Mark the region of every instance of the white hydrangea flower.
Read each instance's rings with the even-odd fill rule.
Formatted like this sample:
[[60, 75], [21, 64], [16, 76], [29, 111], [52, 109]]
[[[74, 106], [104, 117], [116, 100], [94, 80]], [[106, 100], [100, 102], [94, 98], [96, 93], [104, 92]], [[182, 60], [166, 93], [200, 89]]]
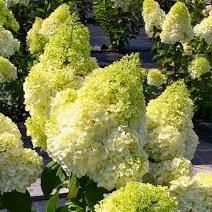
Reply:
[[[31, 116], [26, 122], [27, 128], [27, 132], [32, 138], [33, 145], [41, 147], [44, 149], [46, 148], [46, 138], [47, 138], [45, 126], [50, 114], [50, 106], [52, 101], [57, 94], [57, 93], [67, 89], [77, 90], [82, 86], [82, 82], [88, 73], [97, 67], [96, 60], [90, 57], [90, 48], [89, 41], [90, 39], [88, 29], [80, 23], [78, 17], [75, 15], [70, 13], [68, 5], [63, 4], [52, 13], [47, 19], [43, 20], [38, 18], [36, 19], [32, 29], [28, 33], [27, 39], [31, 53], [39, 57], [40, 62], [34, 65], [26, 79], [24, 85], [26, 110], [28, 110]], [[47, 37], [49, 30], [55, 32]], [[57, 26], [55, 29], [51, 22], [55, 22]]]
[[[183, 156], [189, 159], [193, 159], [198, 143], [198, 138], [196, 134], [193, 130], [193, 125], [192, 120], [194, 112], [193, 113], [194, 107], [193, 102], [190, 98], [189, 92], [184, 82], [182, 81], [178, 81], [170, 86], [156, 99], [149, 102], [147, 109], [147, 124], [149, 136], [150, 138], [146, 145], [151, 158], [157, 161], [161, 161], [161, 160], [176, 156]], [[179, 154], [182, 153], [183, 155]]]
[[184, 42], [190, 41], [193, 37], [193, 31], [191, 23], [191, 18], [188, 10], [186, 6], [181, 2], [177, 2], [170, 10], [166, 17], [165, 21], [163, 22], [162, 29], [160, 36], [162, 42], [168, 44], [173, 44], [179, 41]]
[[154, 31], [154, 27], [156, 27], [158, 29], [162, 29], [162, 25], [164, 20], [165, 20], [165, 12], [161, 9], [159, 3], [153, 0], [144, 0], [143, 5], [143, 9], [142, 14], [144, 21], [145, 25], [145, 29], [148, 35], [151, 36]]
[[56, 30], [59, 25], [65, 23], [65, 22], [68, 18], [70, 15], [70, 7], [66, 4], [62, 4], [62, 5], [58, 7], [55, 11], [51, 13], [51, 15], [42, 22], [41, 27], [39, 31], [39, 33], [40, 33], [48, 37], [49, 38], [53, 35], [54, 35]]
[[204, 211], [207, 212], [211, 212], [212, 206], [212, 175], [210, 174], [203, 173], [199, 173], [194, 177], [193, 178], [187, 177], [182, 177], [176, 180], [171, 182], [170, 193], [177, 199], [178, 203], [178, 208], [176, 208], [180, 211], [187, 212], [191, 211], [196, 212]]
[[149, 133], [148, 141], [145, 147], [145, 149], [151, 158], [155, 160], [156, 161], [161, 161], [175, 158], [177, 156], [184, 156], [185, 154], [185, 139], [181, 132], [177, 129], [172, 126], [162, 126], [160, 127], [155, 129]]
[[150, 69], [149, 71], [148, 69], [147, 78], [147, 83], [148, 85], [152, 85], [158, 87], [159, 87], [165, 83], [166, 81], [166, 76], [164, 74], [163, 75], [159, 69]]
[[198, 57], [197, 57], [192, 61], [190, 66], [189, 67], [189, 72], [191, 76], [192, 79], [198, 79], [204, 74], [210, 71], [211, 67], [209, 62], [207, 58], [205, 57], [200, 56]]
[[[71, 89], [60, 93], [52, 103], [53, 108], [47, 128], [48, 133], [47, 146], [47, 150], [50, 156], [61, 165], [68, 175], [74, 174], [78, 177], [87, 176], [97, 182], [98, 186], [102, 186], [110, 190], [116, 187], [124, 186], [129, 181], [141, 180], [142, 176], [148, 171], [148, 161], [146, 155], [143, 150], [146, 136], [145, 117], [145, 104], [141, 86], [141, 79], [138, 55], [131, 55], [124, 58], [119, 62], [113, 64], [100, 71], [95, 71], [88, 77], [83, 86], [77, 93], [77, 98]], [[63, 96], [64, 101], [60, 100]], [[58, 104], [60, 101], [63, 105]]]
[[0, 83], [2, 83], [10, 81], [17, 79], [17, 70], [15, 66], [11, 63], [10, 62], [9, 60], [5, 58], [0, 56]]
[[212, 44], [212, 16], [208, 16], [207, 18], [203, 19], [201, 23], [197, 24], [194, 28], [194, 33], [195, 35], [200, 37], [204, 39], [209, 45]]
[[35, 151], [29, 149], [25, 149], [21, 140], [21, 136], [15, 124], [8, 118], [1, 114], [0, 115], [1, 124], [0, 127], [0, 185], [0, 193], [2, 194], [6, 192], [10, 192], [15, 190], [19, 192], [25, 192], [28, 186], [32, 184], [36, 180], [38, 176], [41, 172], [41, 168], [42, 160]]
[[150, 184], [145, 184], [138, 182], [130, 182], [125, 187], [115, 191], [108, 195], [101, 201], [95, 207], [95, 212], [142, 212], [146, 211], [162, 212], [162, 211], [167, 212], [172, 212], [176, 210], [177, 203], [175, 199], [171, 195], [166, 187], [158, 186], [157, 187]]
[[4, 29], [4, 28], [0, 26], [0, 56], [7, 57], [5, 58], [12, 56], [15, 52], [19, 50], [20, 44], [17, 39], [15, 39], [10, 31]]

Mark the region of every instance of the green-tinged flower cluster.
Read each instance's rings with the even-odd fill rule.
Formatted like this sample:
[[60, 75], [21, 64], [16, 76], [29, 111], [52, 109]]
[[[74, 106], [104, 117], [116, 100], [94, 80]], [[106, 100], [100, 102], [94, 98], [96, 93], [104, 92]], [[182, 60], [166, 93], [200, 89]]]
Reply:
[[163, 74], [162, 74], [160, 70], [156, 69], [152, 69], [152, 70], [150, 69], [147, 74], [147, 81], [148, 85], [152, 85], [158, 87], [159, 87], [165, 83], [166, 83], [166, 76]]
[[35, 151], [29, 149], [25, 149], [21, 140], [21, 136], [19, 131], [15, 124], [8, 118], [1, 114], [0, 115], [0, 123], [1, 121], [0, 130], [0, 168], [1, 166], [0, 173], [0, 193], [2, 194], [6, 192], [10, 192], [15, 190], [19, 192], [25, 192], [27, 187], [33, 183], [41, 172], [41, 168], [42, 160]]
[[184, 156], [185, 154], [185, 140], [183, 136], [179, 130], [172, 126], [168, 125], [166, 126], [162, 126], [158, 127], [153, 130], [150, 130], [147, 146], [146, 144], [146, 150], [149, 154], [151, 158], [157, 161], [169, 160], [177, 156]]
[[15, 66], [11, 63], [10, 62], [7, 58], [6, 60], [5, 58], [0, 56], [0, 83], [4, 83], [9, 81], [17, 79], [17, 70]]
[[113, 64], [103, 69], [96, 70], [85, 80], [84, 85], [78, 92], [77, 96], [72, 90], [67, 90], [58, 94], [53, 103], [53, 110], [50, 117], [50, 122], [47, 126], [48, 131], [47, 150], [50, 156], [56, 161], [61, 164], [67, 175], [75, 174], [78, 178], [87, 175], [96, 182], [100, 186], [109, 190], [123, 186], [130, 181], [140, 181], [142, 177], [148, 170], [148, 162], [147, 157], [143, 149], [146, 135], [145, 124], [145, 103], [143, 95], [141, 83], [142, 83], [140, 68], [140, 64], [138, 55], [125, 56], [120, 62]]
[[97, 205], [95, 207], [95, 212], [134, 212], [136, 211], [141, 212], [146, 211], [163, 212], [161, 211], [171, 212], [175, 211], [177, 204], [175, 200], [170, 194], [166, 188], [160, 186], [156, 187], [150, 184], [144, 184], [137, 182], [129, 183], [128, 182], [127, 186], [116, 191], [115, 191], [109, 195]]
[[162, 26], [164, 19], [165, 21], [165, 12], [161, 9], [159, 3], [153, 0], [144, 0], [143, 5], [143, 10], [142, 14], [144, 21], [145, 25], [145, 29], [148, 35], [151, 36], [151, 35], [154, 31], [154, 27], [160, 30], [161, 28], [162, 30]]
[[190, 171], [191, 164], [187, 160], [182, 158], [183, 157], [190, 159], [192, 159], [196, 150], [198, 142], [198, 138], [196, 134], [193, 129], [193, 125], [192, 121], [193, 115], [193, 103], [190, 97], [189, 93], [184, 82], [182, 81], [178, 81], [170, 86], [156, 99], [149, 102], [147, 109], [147, 119], [148, 137], [148, 141], [145, 146], [145, 149], [149, 155], [150, 159], [154, 161], [151, 166], [154, 167], [149, 174], [154, 176], [151, 172], [155, 172], [156, 176], [154, 177], [156, 182], [157, 183], [168, 184], [174, 177], [178, 177], [181, 175], [188, 175]]
[[160, 35], [161, 41], [168, 44], [173, 44], [179, 41], [184, 42], [191, 40], [193, 37], [193, 31], [191, 23], [191, 18], [188, 10], [186, 6], [181, 2], [177, 2], [170, 10], [166, 17], [165, 21], [163, 23], [162, 27], [162, 31]]
[[56, 95], [56, 93], [70, 87], [74, 89], [78, 89], [81, 83], [82, 77], [74, 75], [74, 70], [71, 68], [58, 69], [53, 66], [48, 65], [43, 63], [39, 63], [33, 67], [30, 72], [24, 83], [25, 99], [26, 109], [30, 112], [31, 118], [28, 118], [26, 123], [27, 127], [27, 133], [32, 137], [33, 145], [37, 147], [41, 147], [45, 150], [46, 144], [45, 124], [48, 119], [49, 113], [49, 109], [51, 102], [52, 98]]
[[200, 37], [204, 39], [209, 45], [212, 44], [212, 16], [208, 16], [207, 18], [203, 19], [201, 23], [196, 25], [194, 28], [194, 31], [195, 35]]
[[4, 27], [6, 29], [11, 30], [17, 32], [19, 29], [19, 25], [17, 21], [15, 19], [13, 14], [12, 13], [7, 7], [4, 1], [5, 0], [0, 0], [0, 27]]
[[63, 4], [57, 8], [49, 17], [44, 20], [43, 21], [39, 32], [45, 36], [49, 38], [53, 35], [55, 34], [57, 27], [65, 22], [70, 15], [70, 8], [67, 4]]
[[60, 92], [68, 88], [75, 90], [79, 89], [85, 76], [95, 68], [97, 67], [96, 61], [90, 57], [89, 32], [79, 21], [76, 15], [70, 13], [68, 5], [63, 4], [50, 15], [51, 16], [44, 20], [37, 18], [33, 27], [28, 34], [28, 41], [30, 45], [31, 53], [35, 53], [38, 55], [44, 50], [43, 54], [40, 57], [40, 62], [33, 66], [24, 84], [25, 98], [25, 105], [31, 116], [27, 121], [28, 133], [32, 138], [34, 146], [38, 146], [44, 149], [46, 148], [46, 137], [45, 126], [50, 113], [50, 106], [52, 99], [56, 96], [57, 92]]
[[[146, 146], [146, 148], [151, 158], [157, 161], [161, 161], [166, 159], [170, 159], [180, 155], [176, 154], [181, 152], [186, 158], [192, 159], [194, 155], [196, 148], [198, 139], [193, 130], [193, 124], [192, 122], [194, 106], [193, 107], [193, 102], [190, 98], [189, 92], [184, 82], [183, 81], [179, 81], [175, 83], [166, 88], [166, 89], [158, 98], [149, 102], [147, 109], [147, 125], [149, 132], [149, 141]], [[182, 145], [176, 145], [174, 149], [172, 142], [177, 143], [178, 141]], [[184, 145], [184, 154], [181, 149]], [[172, 135], [172, 139], [170, 139], [170, 135]], [[188, 153], [188, 148], [190, 150]]]
[[192, 211], [193, 212], [201, 212], [199, 211], [210, 212], [212, 209], [212, 174], [199, 173], [192, 179], [189, 177], [183, 177], [171, 183], [170, 191], [172, 195], [176, 197], [178, 201], [178, 209], [179, 211], [188, 212]]
[[145, 176], [145, 181], [150, 182], [153, 184], [158, 185], [170, 185], [170, 182], [179, 178], [182, 176], [186, 176], [190, 177], [192, 174], [192, 165], [190, 161], [184, 158], [175, 158], [171, 160], [168, 160], [156, 163], [150, 163], [150, 169], [149, 173]]
[[96, 61], [92, 58], [90, 56], [91, 47], [89, 42], [90, 38], [88, 29], [82, 25], [79, 21], [77, 16], [71, 15], [64, 24], [60, 25], [57, 30], [55, 36], [52, 37], [45, 47], [44, 53], [41, 57], [41, 62], [45, 61], [55, 66], [60, 68], [65, 66], [70, 65], [70, 68], [73, 68], [77, 75], [85, 76], [92, 69], [96, 68]]
[[[55, 35], [57, 28], [67, 20], [70, 16], [70, 8], [67, 4], [63, 4], [57, 8], [49, 17], [45, 19], [37, 18], [36, 19], [32, 27], [29, 31], [27, 36], [27, 40], [29, 48], [31, 54], [35, 54], [38, 55], [42, 53], [43, 53], [45, 45], [53, 35]], [[64, 34], [68, 34], [67, 32]], [[71, 33], [70, 31], [69, 34]], [[71, 41], [72, 43], [72, 38]]]
[[17, 39], [15, 39], [10, 31], [4, 29], [4, 28], [0, 26], [0, 56], [7, 57], [8, 57], [12, 56], [15, 52], [19, 50], [20, 44]]
[[192, 61], [190, 66], [189, 67], [189, 71], [191, 78], [195, 79], [199, 79], [201, 76], [210, 71], [211, 67], [209, 62], [207, 58], [205, 57], [200, 57], [202, 56], [198, 57], [197, 57]]
[[30, 53], [36, 55], [40, 55], [44, 50], [44, 48], [48, 40], [43, 34], [39, 33], [39, 31], [41, 27], [43, 20], [40, 18], [36, 17], [35, 21], [32, 27], [29, 31], [27, 35], [27, 41]]

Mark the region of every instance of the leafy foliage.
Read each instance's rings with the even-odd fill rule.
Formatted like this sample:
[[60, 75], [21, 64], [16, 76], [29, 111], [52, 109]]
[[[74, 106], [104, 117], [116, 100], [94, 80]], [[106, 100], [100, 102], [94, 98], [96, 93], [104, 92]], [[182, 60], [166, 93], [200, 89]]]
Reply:
[[102, 28], [109, 37], [113, 48], [116, 50], [123, 50], [126, 44], [128, 43], [129, 39], [133, 38], [138, 34], [140, 30], [141, 20], [140, 7], [141, 9], [141, 1], [137, 0], [123, 1], [115, 0], [107, 0], [109, 1], [101, 0], [95, 0], [94, 3], [94, 12], [96, 16], [98, 22]]

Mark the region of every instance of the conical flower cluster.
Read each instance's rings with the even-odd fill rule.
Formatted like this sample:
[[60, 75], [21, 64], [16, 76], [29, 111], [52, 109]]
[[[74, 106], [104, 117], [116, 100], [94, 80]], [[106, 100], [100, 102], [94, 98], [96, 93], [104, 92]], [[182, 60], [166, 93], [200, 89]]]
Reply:
[[1, 121], [0, 130], [0, 188], [0, 193], [2, 194], [6, 192], [16, 191], [25, 193], [27, 187], [31, 185], [37, 178], [41, 171], [42, 160], [35, 151], [29, 149], [25, 149], [21, 140], [21, 136], [18, 129], [14, 123], [8, 118], [1, 114], [0, 115], [0, 123]]
[[181, 2], [177, 2], [170, 10], [166, 17], [165, 21], [163, 22], [162, 29], [160, 36], [162, 42], [168, 44], [173, 44], [179, 41], [183, 42], [187, 42], [193, 38], [193, 31], [191, 23], [191, 18], [188, 10], [186, 6]]
[[97, 183], [99, 187], [103, 187], [109, 190], [123, 186], [128, 182], [133, 181], [140, 181], [148, 169], [148, 162], [147, 157], [143, 149], [146, 135], [145, 120], [145, 104], [141, 86], [141, 77], [138, 54], [125, 57], [119, 62], [113, 64], [101, 70], [94, 71], [86, 80], [83, 87], [79, 90], [77, 96], [70, 89], [57, 95], [54, 101], [51, 117], [51, 121], [48, 126], [47, 150], [50, 156], [60, 164], [68, 175], [75, 174], [78, 178], [87, 175]]
[[142, 14], [144, 21], [145, 25], [145, 29], [148, 35], [151, 36], [151, 34], [154, 32], [154, 28], [156, 28], [160, 30], [162, 29], [162, 25], [164, 20], [165, 20], [165, 12], [161, 9], [159, 3], [153, 0], [144, 0], [143, 5], [143, 9]]

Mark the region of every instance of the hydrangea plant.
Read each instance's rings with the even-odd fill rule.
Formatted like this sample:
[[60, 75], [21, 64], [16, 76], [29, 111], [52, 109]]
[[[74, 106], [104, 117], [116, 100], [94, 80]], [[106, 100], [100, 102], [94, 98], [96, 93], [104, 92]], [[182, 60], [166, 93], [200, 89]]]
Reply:
[[0, 56], [0, 83], [2, 83], [17, 79], [17, 70], [15, 66], [11, 63], [10, 63], [8, 59], [5, 58]]
[[191, 160], [194, 156], [198, 143], [198, 137], [194, 131], [192, 122], [194, 106], [189, 93], [184, 82], [183, 81], [179, 81], [166, 88], [166, 90], [156, 99], [150, 101], [147, 107], [147, 112], [146, 114], [147, 118], [148, 140], [145, 146], [145, 149], [149, 155], [149, 158], [153, 160], [150, 171], [150, 176], [152, 176], [155, 182], [159, 184], [169, 184], [169, 182], [182, 175], [191, 175], [191, 163], [187, 160], [183, 158], [179, 159], [176, 157], [184, 157]]
[[[103, 187], [109, 190], [123, 186], [129, 181], [134, 181], [141, 180], [142, 176], [147, 172], [148, 166], [147, 156], [143, 150], [146, 135], [145, 122], [145, 104], [141, 86], [141, 72], [139, 66], [139, 59], [138, 55], [125, 56], [120, 62], [113, 64], [101, 70], [96, 70], [85, 80], [84, 85], [78, 92], [77, 98], [72, 98], [73, 90], [65, 91], [57, 96], [54, 104], [54, 109], [51, 117], [52, 121], [47, 127], [48, 131], [47, 150], [50, 156], [60, 164], [68, 175], [75, 174], [78, 178], [87, 175], [97, 183], [99, 187]], [[61, 94], [65, 99], [64, 106], [56, 102], [61, 102]], [[57, 110], [55, 105], [59, 105]]]
[[[0, 207], [5, 207], [5, 201], [7, 201], [10, 195], [8, 194], [12, 193], [17, 195], [18, 193], [13, 192], [18, 192], [25, 193], [28, 186], [35, 182], [37, 178], [41, 172], [42, 160], [34, 150], [24, 148], [21, 139], [21, 135], [16, 125], [7, 117], [0, 113], [0, 119], [1, 123], [0, 128], [0, 167], [2, 167], [0, 170]], [[14, 196], [13, 200], [9, 199], [11, 205], [16, 197]]]
[[[40, 62], [34, 65], [31, 70], [29, 75], [26, 79], [24, 85], [26, 109], [30, 112], [31, 118], [28, 118], [26, 123], [28, 128], [28, 134], [32, 136], [33, 145], [46, 149], [46, 140], [45, 125], [48, 119], [50, 113], [49, 109], [52, 99], [56, 94], [58, 92], [67, 88], [78, 89], [81, 85], [83, 78], [97, 66], [96, 61], [90, 57], [89, 32], [78, 20], [77, 16], [69, 11], [68, 5], [62, 5], [45, 20], [37, 19], [32, 29], [27, 36], [32, 53], [36, 53], [40, 54]], [[41, 43], [42, 37], [47, 38], [43, 40], [48, 42]], [[50, 34], [40, 33], [50, 31], [52, 32]], [[43, 54], [39, 51], [42, 49], [44, 50]], [[51, 26], [54, 21], [55, 25]]]
[[211, 40], [212, 34], [212, 25], [211, 27], [212, 20], [212, 16], [207, 16], [209, 17], [204, 18], [201, 23], [197, 24], [194, 28], [194, 31], [195, 35], [200, 37], [204, 39], [209, 45], [212, 44], [212, 38]]
[[160, 70], [156, 69], [150, 69], [147, 74], [147, 84], [150, 85], [157, 87], [159, 87], [166, 83], [166, 76], [163, 74], [162, 74]]
[[6, 29], [11, 30], [17, 32], [19, 29], [19, 25], [15, 18], [14, 17], [13, 13], [9, 10], [5, 4], [4, 0], [0, 0], [0, 26], [4, 27]]
[[210, 64], [207, 58], [205, 57], [196, 57], [192, 62], [190, 66], [189, 65], [189, 70], [190, 74], [193, 79], [200, 79], [202, 75], [204, 75], [206, 73], [210, 72], [211, 68]]
[[[184, 79], [188, 87], [191, 92], [191, 96], [195, 103], [198, 116], [210, 119], [212, 110], [211, 105], [212, 94], [211, 87], [212, 72], [211, 71], [211, 54], [212, 54], [210, 46], [211, 42], [211, 16], [203, 18], [202, 10], [204, 9], [206, 1], [177, 1], [175, 4], [175, 1], [170, 2], [149, 0], [144, 0], [143, 7], [143, 16], [146, 30], [153, 42], [153, 49], [156, 54], [154, 58], [163, 70], [167, 77], [167, 83], [171, 84], [177, 80]], [[148, 10], [148, 5], [152, 5], [151, 9]], [[163, 12], [161, 8], [165, 9], [167, 13]], [[164, 22], [162, 19], [164, 13]], [[167, 7], [163, 5], [167, 3]], [[154, 15], [159, 13], [162, 15]]]
[[165, 13], [160, 7], [159, 3], [153, 0], [145, 0], [143, 3], [143, 9], [142, 14], [145, 24], [145, 29], [148, 35], [151, 37], [152, 33], [154, 33], [154, 27], [155, 27], [160, 30], [161, 28], [162, 30], [162, 25], [165, 19]]
[[184, 3], [178, 2], [170, 9], [170, 10], [168, 14], [166, 16], [165, 20], [162, 25], [162, 31], [160, 35], [161, 40], [163, 43], [172, 44], [176, 43], [176, 42], [180, 41], [184, 42], [189, 41], [193, 38], [193, 32], [191, 24], [191, 18], [188, 10]]
[[173, 198], [165, 187], [159, 187], [161, 186], [156, 187], [150, 184], [144, 184], [137, 182], [132, 183], [128, 183], [126, 187], [120, 189], [105, 197], [105, 199], [100, 202], [95, 208], [95, 212], [118, 212], [141, 211], [147, 211], [162, 212], [160, 211], [172, 212], [176, 210], [176, 206], [177, 204], [174, 198]]
[[187, 212], [191, 211], [191, 210], [195, 212], [204, 211], [208, 212], [211, 211], [212, 205], [212, 175], [210, 174], [203, 173], [199, 173], [194, 177], [193, 178], [187, 177], [182, 177], [172, 182], [171, 183], [170, 191], [173, 196], [177, 198], [178, 204], [178, 210]]

